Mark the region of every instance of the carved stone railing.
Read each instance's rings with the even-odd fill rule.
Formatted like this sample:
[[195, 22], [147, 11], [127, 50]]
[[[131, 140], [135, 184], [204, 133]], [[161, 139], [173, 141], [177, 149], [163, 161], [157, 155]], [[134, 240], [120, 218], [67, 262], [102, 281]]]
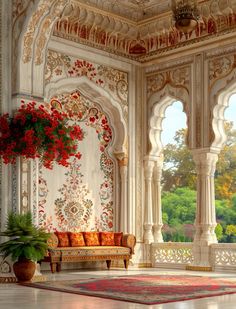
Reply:
[[[185, 269], [187, 265], [192, 264], [194, 260], [193, 257], [193, 243], [181, 243], [170, 242], [168, 243], [151, 243], [151, 257], [152, 267], [167, 268], [180, 268]], [[213, 271], [236, 271], [236, 243], [220, 243], [216, 244], [210, 244], [210, 263]]]
[[191, 264], [193, 261], [193, 255], [192, 251], [193, 247], [193, 243], [171, 242], [167, 242], [169, 243], [156, 243], [151, 244], [151, 257], [152, 265], [153, 267], [176, 268], [185, 268], [187, 264]]
[[232, 271], [236, 271], [236, 243], [220, 243], [218, 244], [212, 244], [211, 247], [211, 262], [213, 270], [220, 271], [225, 271], [229, 270]]

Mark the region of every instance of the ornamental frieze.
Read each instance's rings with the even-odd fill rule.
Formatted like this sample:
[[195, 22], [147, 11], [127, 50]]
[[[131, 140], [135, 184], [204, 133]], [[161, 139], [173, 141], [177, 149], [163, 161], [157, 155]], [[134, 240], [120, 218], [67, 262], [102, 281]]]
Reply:
[[46, 67], [45, 72], [45, 85], [63, 78], [76, 77], [80, 77], [84, 76], [113, 95], [113, 96], [120, 104], [123, 111], [123, 116], [127, 122], [128, 116], [128, 73], [109, 67], [73, 57], [50, 50], [48, 52]]
[[[167, 51], [208, 40], [216, 39], [220, 36], [235, 32], [236, 21], [235, 0], [227, 1], [216, 1], [207, 0], [199, 4], [199, 8], [201, 16], [196, 29], [186, 35], [178, 31], [173, 25], [172, 13], [169, 6], [166, 5], [164, 0], [157, 5], [156, 1], [149, 0], [145, 1], [123, 1], [116, 2], [116, 5], [110, 5], [108, 0], [106, 5], [101, 1], [87, 1], [83, 0], [79, 1], [71, 0], [42, 0], [38, 1], [36, 6], [35, 1], [25, 0], [21, 6], [20, 1], [15, 0], [13, 16], [15, 21], [32, 1], [35, 6], [34, 12], [29, 14], [30, 17], [25, 26], [26, 31], [23, 35], [23, 61], [26, 63], [32, 59], [33, 50], [35, 45], [36, 58], [35, 59], [36, 64], [42, 64], [44, 54], [42, 53], [53, 30], [53, 35], [59, 37], [91, 46], [143, 62]], [[151, 15], [153, 18], [146, 18]], [[145, 9], [140, 9], [143, 5]], [[116, 14], [117, 9], [120, 13]]]
[[[114, 7], [110, 6], [111, 13], [118, 8], [121, 12], [117, 15], [107, 13], [108, 8], [103, 7], [102, 0], [95, 4], [92, 0], [89, 6], [77, 1], [72, 1], [66, 8], [61, 17], [56, 23], [53, 34], [56, 36], [102, 49], [108, 50], [114, 53], [133, 58], [143, 62], [155, 55], [165, 52], [169, 50], [206, 40], [231, 32], [235, 32], [236, 19], [236, 15], [233, 2], [223, 1], [205, 1], [198, 6], [202, 17], [193, 31], [187, 34], [180, 33], [173, 25], [172, 14], [170, 8], [165, 8], [165, 14], [160, 15], [160, 10], [154, 14], [152, 9], [151, 15], [156, 15], [148, 21], [144, 23], [147, 13], [134, 23], [131, 12], [125, 19], [119, 17], [128, 7], [127, 3], [121, 7], [121, 2]], [[97, 6], [102, 9], [98, 12], [92, 7]], [[161, 6], [158, 1], [159, 10]]]

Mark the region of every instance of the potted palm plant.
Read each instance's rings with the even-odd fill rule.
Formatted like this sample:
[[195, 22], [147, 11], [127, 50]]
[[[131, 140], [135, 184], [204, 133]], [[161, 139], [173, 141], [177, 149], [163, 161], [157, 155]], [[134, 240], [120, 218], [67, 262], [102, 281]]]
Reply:
[[47, 240], [50, 234], [47, 233], [42, 229], [38, 227], [33, 224], [32, 215], [30, 211], [24, 214], [17, 214], [12, 212], [8, 214], [6, 225], [6, 230], [0, 233], [1, 236], [6, 236], [10, 239], [0, 244], [0, 253], [2, 253], [5, 259], [9, 255], [14, 263], [13, 265], [13, 269], [17, 279], [18, 279], [18, 282], [29, 281], [31, 280], [34, 274], [36, 266], [36, 262], [41, 260], [44, 258], [47, 248]]

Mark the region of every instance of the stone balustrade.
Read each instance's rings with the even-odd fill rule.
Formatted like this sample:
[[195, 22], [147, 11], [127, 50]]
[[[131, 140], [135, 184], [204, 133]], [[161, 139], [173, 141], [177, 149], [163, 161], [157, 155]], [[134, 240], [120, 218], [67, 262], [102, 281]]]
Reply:
[[[170, 242], [167, 243], [155, 243], [151, 244], [151, 255], [152, 267], [170, 268], [177, 269], [175, 268], [185, 269], [187, 265], [191, 265], [194, 261], [193, 254], [193, 249], [194, 243]], [[213, 271], [236, 271], [236, 243], [219, 243], [215, 244], [212, 244], [209, 246], [210, 250], [210, 263]]]

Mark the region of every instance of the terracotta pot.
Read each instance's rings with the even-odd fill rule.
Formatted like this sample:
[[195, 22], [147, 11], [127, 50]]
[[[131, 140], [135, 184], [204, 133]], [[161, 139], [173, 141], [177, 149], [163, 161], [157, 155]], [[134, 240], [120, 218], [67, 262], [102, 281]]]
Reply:
[[15, 275], [18, 280], [18, 282], [29, 282], [32, 278], [35, 272], [36, 267], [36, 263], [31, 261], [32, 260], [25, 259], [21, 259], [13, 264], [13, 268]]

